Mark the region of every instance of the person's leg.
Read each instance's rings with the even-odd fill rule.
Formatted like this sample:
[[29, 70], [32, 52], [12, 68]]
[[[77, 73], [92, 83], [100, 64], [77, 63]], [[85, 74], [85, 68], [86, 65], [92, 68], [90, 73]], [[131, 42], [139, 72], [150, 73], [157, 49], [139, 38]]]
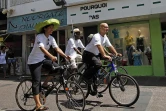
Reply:
[[77, 68], [76, 62], [76, 58], [71, 58], [70, 62], [71, 64], [71, 69], [70, 74], [74, 74], [72, 73], [76, 72]]
[[16, 59], [13, 59], [12, 63], [13, 67], [14, 75], [16, 75]]
[[[55, 73], [57, 72], [52, 70], [52, 66], [56, 67], [59, 66], [57, 63], [53, 62], [50, 60], [44, 60], [43, 63], [43, 68], [47, 69], [46, 70], [50, 71], [50, 73]], [[48, 86], [48, 82], [50, 82], [53, 78], [53, 76], [49, 75], [51, 76], [47, 76], [42, 85], [43, 88], [47, 88]]]
[[40, 104], [39, 94], [41, 90], [41, 72], [42, 62], [39, 63], [30, 65], [29, 64], [30, 73], [31, 71], [32, 81], [32, 90], [34, 97], [34, 98], [36, 105], [36, 109], [42, 106], [41, 102]]
[[11, 75], [10, 71], [11, 63], [8, 63], [8, 66], [7, 71], [9, 75]]
[[4, 78], [8, 77], [6, 71], [7, 73], [7, 64], [3, 64], [2, 66], [3, 68]]

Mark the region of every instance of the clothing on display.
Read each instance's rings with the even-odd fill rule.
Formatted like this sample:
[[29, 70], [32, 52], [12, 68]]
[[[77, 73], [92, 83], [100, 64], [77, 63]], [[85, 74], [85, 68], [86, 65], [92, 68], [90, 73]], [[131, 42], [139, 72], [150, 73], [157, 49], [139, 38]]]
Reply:
[[139, 37], [136, 39], [137, 49], [138, 51], [140, 49], [143, 53], [144, 51], [144, 37]]
[[115, 27], [112, 31], [113, 35], [114, 33], [114, 38], [119, 38], [119, 30], [116, 28]]
[[[150, 36], [149, 23], [143, 23], [139, 24], [126, 24], [122, 25], [118, 24], [119, 25], [114, 25], [110, 26], [112, 29], [110, 35], [110, 39], [113, 44], [115, 48], [118, 52], [124, 54], [122, 55], [127, 55], [125, 56], [127, 63], [127, 65], [131, 66], [131, 65], [135, 66], [144, 65], [151, 65], [152, 56], [151, 52], [147, 52], [146, 55], [144, 52], [149, 45], [151, 44], [150, 40]], [[137, 50], [141, 53], [140, 57], [137, 55], [136, 55], [132, 53], [136, 50]], [[165, 42], [165, 50], [164, 48], [164, 44], [163, 47], [165, 59], [166, 57], [166, 41]], [[119, 39], [118, 37], [119, 35]], [[166, 37], [165, 39], [166, 40]]]
[[166, 57], [166, 40], [164, 38], [163, 43], [163, 47], [164, 53], [164, 57]]
[[126, 46], [129, 46], [133, 45], [134, 41], [133, 43], [133, 37], [129, 35], [129, 32], [128, 31], [126, 32], [127, 34], [126, 38], [125, 36]]
[[134, 66], [138, 66], [142, 65], [141, 54], [141, 52], [137, 50], [135, 51], [137, 52], [133, 52], [133, 54]]
[[151, 48], [148, 46], [145, 50], [144, 52], [147, 57], [148, 61], [148, 64], [151, 65], [152, 54], [151, 53]]
[[133, 65], [133, 55], [132, 54], [134, 50], [134, 46], [132, 45], [126, 47], [128, 59], [130, 65]]

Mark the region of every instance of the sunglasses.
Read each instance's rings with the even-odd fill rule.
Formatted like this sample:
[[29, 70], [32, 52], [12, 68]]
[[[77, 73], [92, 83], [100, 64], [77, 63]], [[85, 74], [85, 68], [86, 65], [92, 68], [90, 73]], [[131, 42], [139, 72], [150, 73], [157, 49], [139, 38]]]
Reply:
[[47, 45], [49, 45], [49, 39], [47, 39], [48, 41], [47, 40]]

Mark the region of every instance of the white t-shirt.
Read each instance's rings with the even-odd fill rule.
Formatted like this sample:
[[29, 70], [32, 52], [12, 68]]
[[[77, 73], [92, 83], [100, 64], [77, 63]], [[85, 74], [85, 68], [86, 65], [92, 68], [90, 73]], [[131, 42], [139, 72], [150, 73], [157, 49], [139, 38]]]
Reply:
[[94, 54], [94, 55], [98, 55], [99, 53], [99, 51], [96, 45], [101, 45], [105, 47], [109, 47], [112, 46], [112, 45], [109, 40], [107, 36], [106, 35], [103, 37], [98, 33], [94, 35], [90, 43], [86, 46], [85, 50]]
[[36, 37], [34, 45], [32, 50], [28, 58], [28, 64], [33, 64], [38, 63], [44, 60], [45, 59], [44, 54], [41, 50], [40, 47], [44, 47], [46, 50], [50, 50], [49, 49], [52, 44], [53, 49], [54, 48], [58, 47], [56, 42], [54, 38], [53, 37], [49, 35], [48, 39], [44, 34], [38, 34]]
[[0, 51], [0, 64], [6, 64], [6, 52], [4, 53]]
[[70, 38], [68, 41], [68, 43], [66, 47], [65, 54], [71, 57], [72, 58], [76, 58], [77, 54], [77, 52], [73, 49], [75, 48], [79, 48], [77, 47], [84, 48], [85, 48], [81, 40], [79, 39], [75, 40], [74, 38]]

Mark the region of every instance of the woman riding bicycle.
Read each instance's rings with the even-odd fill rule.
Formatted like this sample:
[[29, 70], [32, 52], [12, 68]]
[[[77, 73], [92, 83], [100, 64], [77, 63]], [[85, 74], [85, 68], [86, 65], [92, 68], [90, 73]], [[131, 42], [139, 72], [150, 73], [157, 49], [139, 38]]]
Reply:
[[[34, 97], [34, 98], [36, 105], [36, 111], [41, 111], [46, 110], [49, 108], [44, 106], [40, 103], [39, 95], [41, 91], [41, 69], [43, 65], [48, 70], [52, 71], [52, 65], [56, 66], [55, 67], [59, 65], [54, 62], [55, 61], [57, 61], [57, 57], [53, 56], [52, 54], [48, 52], [48, 48], [49, 49], [51, 45], [55, 50], [58, 53], [66, 59], [70, 59], [70, 57], [66, 56], [63, 51], [59, 48], [55, 40], [50, 34], [52, 34], [53, 31], [57, 29], [60, 24], [59, 20], [55, 19], [50, 19], [46, 20], [37, 24], [36, 23], [35, 30], [39, 33], [36, 37], [35, 41], [34, 46], [28, 58], [28, 65], [31, 73], [32, 79], [32, 90]], [[46, 56], [45, 55], [50, 58], [50, 60], [46, 60], [44, 56]], [[49, 80], [51, 78], [45, 78]], [[53, 62], [55, 63], [52, 63]]]

